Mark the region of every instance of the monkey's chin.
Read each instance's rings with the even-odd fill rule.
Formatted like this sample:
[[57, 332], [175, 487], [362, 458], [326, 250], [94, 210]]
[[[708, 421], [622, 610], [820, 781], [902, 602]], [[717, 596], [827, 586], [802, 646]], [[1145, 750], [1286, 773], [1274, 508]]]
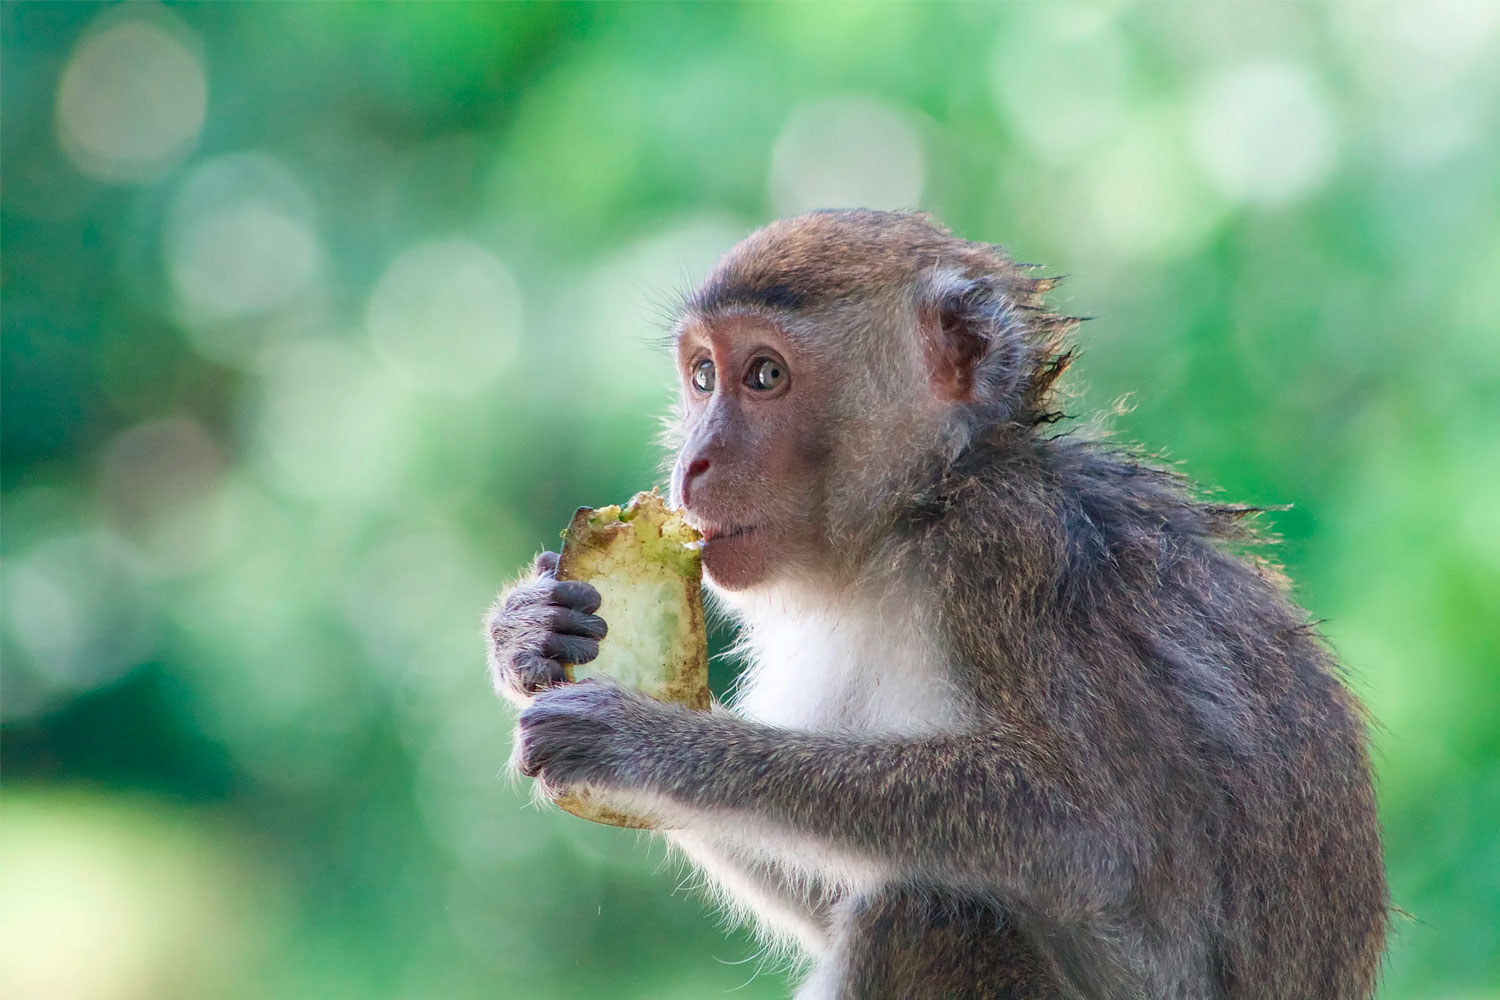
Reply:
[[744, 590], [768, 581], [775, 571], [775, 561], [771, 555], [771, 549], [761, 531], [754, 529], [743, 529], [739, 533], [704, 540], [702, 551], [702, 561], [705, 572], [715, 586], [728, 591]]

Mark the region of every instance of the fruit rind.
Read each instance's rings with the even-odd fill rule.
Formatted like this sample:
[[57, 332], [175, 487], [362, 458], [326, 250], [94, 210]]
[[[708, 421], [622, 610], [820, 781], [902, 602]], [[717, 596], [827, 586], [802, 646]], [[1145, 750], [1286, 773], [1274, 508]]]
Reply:
[[[706, 630], [701, 597], [701, 536], [654, 491], [637, 494], [628, 504], [578, 509], [565, 533], [557, 574], [559, 580], [584, 580], [599, 590], [602, 602], [600, 612], [610, 626], [596, 659], [581, 665], [563, 664], [571, 680], [606, 679], [662, 700], [706, 711], [711, 702], [707, 680]], [[643, 828], [655, 826], [648, 820], [609, 807], [585, 790], [558, 798], [558, 804], [578, 816], [609, 825]]]

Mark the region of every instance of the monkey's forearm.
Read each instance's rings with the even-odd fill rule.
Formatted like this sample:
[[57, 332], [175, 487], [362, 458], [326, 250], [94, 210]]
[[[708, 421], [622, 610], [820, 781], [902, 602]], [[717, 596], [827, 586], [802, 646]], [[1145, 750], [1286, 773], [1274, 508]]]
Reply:
[[855, 884], [896, 875], [920, 881], [988, 886], [1001, 895], [1033, 904], [1059, 918], [1098, 912], [1120, 902], [1134, 885], [1133, 861], [1146, 856], [1146, 845], [1127, 840], [1129, 831], [1148, 830], [1145, 818], [1123, 812], [1147, 797], [1118, 795], [1119, 776], [1079, 763], [1078, 746], [1059, 747], [1047, 731], [993, 720], [984, 731], [908, 738], [822, 733], [775, 728], [726, 713], [700, 712], [664, 703], [613, 685], [584, 682], [540, 694], [521, 715], [517, 767], [556, 785], [593, 784], [622, 799], [626, 811], [658, 814], [665, 827], [732, 835], [759, 856], [772, 857], [796, 870], [822, 874], [833, 884]]
[[905, 868], [912, 877], [979, 878], [1025, 897], [1042, 886], [1053, 903], [1090, 909], [1113, 903], [1126, 891], [1128, 848], [1111, 835], [1108, 820], [1087, 807], [1085, 792], [1067, 775], [1050, 771], [1045, 753], [1004, 732], [897, 739], [861, 738], [775, 729], [718, 715], [678, 732], [663, 753], [648, 753], [646, 783], [675, 803], [707, 816], [728, 813], [764, 822], [879, 866]]

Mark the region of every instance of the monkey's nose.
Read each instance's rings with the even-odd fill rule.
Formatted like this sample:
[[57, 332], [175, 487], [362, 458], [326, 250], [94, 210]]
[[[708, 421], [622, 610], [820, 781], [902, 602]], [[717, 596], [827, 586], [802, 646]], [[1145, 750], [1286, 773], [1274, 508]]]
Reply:
[[707, 458], [699, 457], [690, 462], [684, 472], [682, 487], [682, 498], [684, 507], [690, 506], [691, 489], [693, 481], [707, 471], [710, 464]]

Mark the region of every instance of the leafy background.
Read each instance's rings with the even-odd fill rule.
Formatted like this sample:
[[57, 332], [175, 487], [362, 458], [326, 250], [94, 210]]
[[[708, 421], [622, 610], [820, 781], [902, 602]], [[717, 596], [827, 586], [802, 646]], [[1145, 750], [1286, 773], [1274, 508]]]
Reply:
[[3, 879], [0, 883], [0, 990], [18, 998], [780, 996], [788, 980], [742, 933], [723, 934], [655, 844], [529, 806], [503, 775], [511, 715], [486, 690], [477, 621], [492, 594], [585, 503], [618, 500], [655, 479], [654, 421], [668, 397], [669, 367], [655, 346], [663, 309], [739, 236], [771, 217], [822, 204], [929, 207], [964, 233], [1071, 275], [1059, 304], [1085, 316], [1076, 411], [1107, 410], [1132, 393], [1113, 426], [1236, 500], [1294, 506], [1269, 518], [1285, 561], [1376, 716], [1380, 791], [1398, 920], [1382, 997], [1500, 997], [1500, 682], [1500, 446], [1500, 4], [1446, 3], [977, 5], [3, 4], [3, 33]]

